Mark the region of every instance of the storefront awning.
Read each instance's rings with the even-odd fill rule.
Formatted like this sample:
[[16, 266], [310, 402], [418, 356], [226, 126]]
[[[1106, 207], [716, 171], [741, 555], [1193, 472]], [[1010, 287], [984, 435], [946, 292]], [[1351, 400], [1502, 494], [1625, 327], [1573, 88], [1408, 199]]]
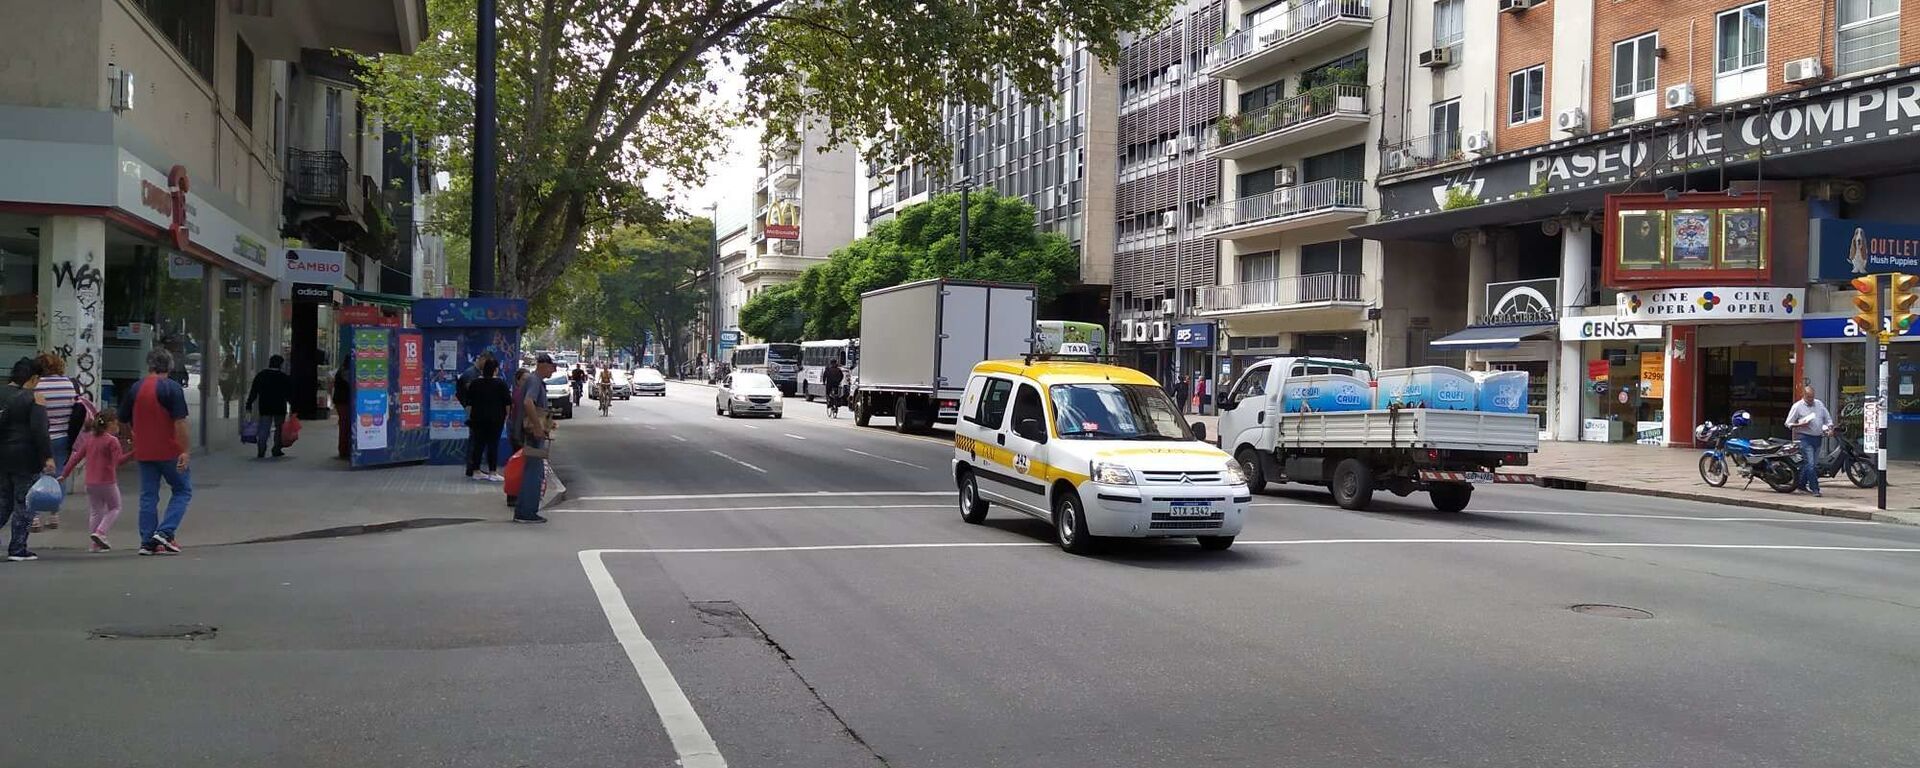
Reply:
[[1555, 324], [1532, 324], [1525, 325], [1471, 326], [1431, 342], [1429, 346], [1448, 350], [1503, 349], [1512, 348], [1525, 341], [1551, 339], [1557, 329]]

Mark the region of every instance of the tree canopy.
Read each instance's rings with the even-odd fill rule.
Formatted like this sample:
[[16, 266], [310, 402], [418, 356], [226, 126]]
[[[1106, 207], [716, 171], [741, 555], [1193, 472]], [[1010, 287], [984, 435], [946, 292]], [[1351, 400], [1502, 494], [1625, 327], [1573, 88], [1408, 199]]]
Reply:
[[[831, 142], [860, 145], [869, 160], [886, 162], [914, 156], [940, 168], [949, 154], [941, 105], [969, 105], [983, 120], [994, 113], [995, 87], [1003, 79], [1023, 94], [1057, 93], [1056, 68], [1092, 65], [1068, 60], [1076, 40], [1099, 61], [1117, 61], [1120, 35], [1158, 23], [1172, 0], [935, 0], [905, 4], [886, 0], [708, 0], [667, 4], [646, 0], [501, 0], [499, 11], [498, 292], [537, 298], [616, 224], [647, 224], [665, 219], [667, 205], [645, 194], [640, 182], [649, 172], [680, 186], [695, 183], [719, 152], [723, 131], [745, 119], [763, 120], [774, 137], [791, 137], [806, 120], [823, 126]], [[388, 126], [428, 138], [433, 162], [458, 177], [471, 177], [475, 0], [427, 0], [431, 32], [414, 55], [367, 59], [366, 101]], [[459, 183], [439, 206], [432, 226], [446, 233], [468, 230], [468, 185]], [[745, 78], [744, 111], [722, 103], [712, 73], [736, 66]]]
[[680, 350], [685, 332], [711, 297], [711, 281], [708, 276], [711, 223], [705, 218], [676, 219], [649, 227], [621, 227], [597, 242], [590, 257], [604, 263], [595, 271], [578, 270], [569, 274], [568, 303], [561, 313], [568, 337], [601, 336], [639, 358], [648, 333], [669, 350]]
[[961, 256], [958, 238], [960, 194], [946, 194], [901, 210], [895, 219], [875, 225], [869, 235], [836, 250], [826, 262], [809, 268], [793, 283], [760, 293], [741, 307], [740, 328], [753, 337], [774, 341], [845, 338], [859, 335], [859, 296], [865, 292], [913, 281], [941, 277], [1035, 284], [1043, 311], [1078, 275], [1079, 256], [1063, 235], [1036, 231], [1034, 208], [1019, 199], [984, 191], [970, 194], [968, 259]]

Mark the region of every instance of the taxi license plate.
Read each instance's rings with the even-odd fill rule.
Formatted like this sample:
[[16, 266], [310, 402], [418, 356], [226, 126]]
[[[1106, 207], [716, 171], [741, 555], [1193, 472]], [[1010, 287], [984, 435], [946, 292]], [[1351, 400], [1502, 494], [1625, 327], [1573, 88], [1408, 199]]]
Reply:
[[1211, 502], [1199, 501], [1201, 502], [1172, 502], [1168, 513], [1170, 517], [1207, 517], [1212, 515]]

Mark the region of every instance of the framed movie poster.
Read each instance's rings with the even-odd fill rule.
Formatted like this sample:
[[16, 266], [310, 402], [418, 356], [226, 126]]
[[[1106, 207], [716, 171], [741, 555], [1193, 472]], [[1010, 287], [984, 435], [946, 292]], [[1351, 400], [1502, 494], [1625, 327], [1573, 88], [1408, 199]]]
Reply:
[[1721, 209], [1721, 264], [1728, 268], [1758, 268], [1762, 266], [1766, 231], [1764, 210], [1755, 208]]
[[1666, 244], [1665, 240], [1667, 211], [1661, 210], [1633, 210], [1619, 212], [1619, 263], [1626, 268], [1662, 268], [1665, 264]]
[[1713, 212], [1702, 210], [1674, 210], [1669, 213], [1670, 237], [1670, 264], [1673, 268], [1686, 269], [1710, 268], [1713, 264]]

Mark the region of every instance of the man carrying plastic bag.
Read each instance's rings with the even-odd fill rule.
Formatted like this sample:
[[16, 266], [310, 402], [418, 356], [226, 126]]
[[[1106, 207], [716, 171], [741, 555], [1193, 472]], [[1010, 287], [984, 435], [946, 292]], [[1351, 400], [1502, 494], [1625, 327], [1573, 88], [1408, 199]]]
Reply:
[[[29, 492], [37, 480], [52, 473], [54, 468], [45, 409], [36, 403], [32, 394], [37, 376], [33, 360], [22, 358], [13, 365], [8, 383], [0, 386], [0, 528], [10, 524], [11, 531], [6, 560], [12, 562], [25, 562], [39, 559], [27, 546], [29, 528], [35, 513], [28, 503]], [[45, 504], [44, 497], [34, 499]]]

